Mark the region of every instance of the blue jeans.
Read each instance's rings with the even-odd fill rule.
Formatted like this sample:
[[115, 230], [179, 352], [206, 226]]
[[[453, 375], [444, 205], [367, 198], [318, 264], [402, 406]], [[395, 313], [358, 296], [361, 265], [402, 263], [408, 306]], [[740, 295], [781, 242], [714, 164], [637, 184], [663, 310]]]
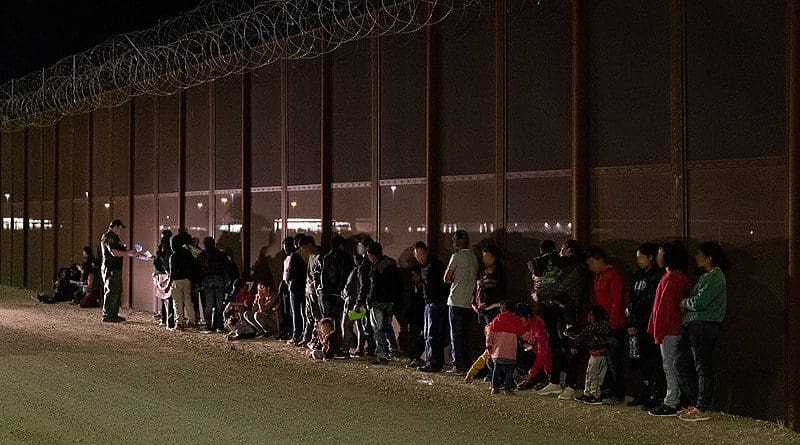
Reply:
[[441, 370], [444, 364], [444, 350], [442, 334], [442, 325], [445, 314], [445, 304], [432, 303], [425, 305], [424, 314], [424, 325], [425, 351], [428, 367], [435, 370]]
[[297, 342], [302, 342], [306, 323], [305, 316], [305, 288], [294, 290], [290, 290], [291, 318], [292, 332], [292, 339]]
[[710, 410], [714, 389], [714, 379], [712, 361], [713, 353], [719, 332], [719, 324], [711, 322], [695, 322], [686, 326], [686, 331], [680, 342], [678, 356], [676, 360], [676, 365], [680, 378], [681, 390], [685, 392], [692, 404], [699, 410], [703, 412]]
[[516, 366], [516, 363], [499, 363], [490, 359], [492, 371], [492, 389], [501, 389], [512, 390], [515, 386], [513, 377]]
[[204, 309], [205, 327], [207, 330], [216, 329], [222, 329], [224, 325], [223, 316], [225, 288], [225, 278], [220, 275], [211, 275], [203, 278]]
[[386, 324], [391, 321], [393, 314], [393, 303], [370, 303], [370, 316], [373, 328], [376, 338], [376, 354], [379, 359], [388, 359], [392, 347], [386, 327]]
[[466, 371], [470, 366], [470, 362], [468, 346], [468, 339], [469, 331], [468, 324], [470, 320], [474, 320], [474, 313], [471, 309], [452, 306], [449, 306], [450, 333], [451, 341], [451, 357], [453, 366], [460, 371]]

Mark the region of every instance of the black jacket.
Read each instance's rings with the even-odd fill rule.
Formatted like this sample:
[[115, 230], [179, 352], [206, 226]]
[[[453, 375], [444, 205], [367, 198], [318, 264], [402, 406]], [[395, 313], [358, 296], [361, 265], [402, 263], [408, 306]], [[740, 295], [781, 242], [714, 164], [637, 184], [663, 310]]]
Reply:
[[226, 253], [218, 249], [215, 248], [210, 250], [205, 250], [199, 253], [197, 259], [201, 272], [202, 278], [210, 276], [226, 276], [228, 269], [228, 257]]
[[332, 250], [322, 257], [320, 261], [321, 266], [320, 281], [320, 286], [318, 290], [318, 294], [320, 298], [329, 298], [331, 297], [342, 298], [342, 294], [352, 271], [354, 267], [351, 256], [342, 251], [336, 250]]
[[398, 267], [396, 261], [384, 255], [383, 257], [373, 264], [370, 270], [370, 284], [366, 302], [368, 306], [374, 303], [399, 303], [402, 299], [403, 285]]
[[178, 248], [170, 257], [170, 278], [173, 280], [195, 280], [199, 273], [199, 269], [196, 260], [188, 250], [184, 248]]
[[635, 273], [633, 280], [633, 286], [630, 295], [630, 302], [628, 306], [629, 315], [627, 319], [627, 323], [628, 327], [635, 327], [639, 331], [646, 332], [653, 307], [656, 289], [665, 272], [664, 270], [656, 266], [646, 270], [640, 270]]
[[426, 304], [446, 304], [449, 294], [449, 286], [444, 283], [445, 266], [442, 262], [435, 258], [429, 258], [428, 262], [424, 265], [418, 265], [413, 266], [412, 271], [420, 276], [421, 282], [414, 286], [414, 294], [415, 300], [421, 299]]
[[304, 295], [306, 286], [307, 276], [307, 264], [298, 250], [291, 256], [287, 275], [289, 288], [291, 292], [297, 295]]

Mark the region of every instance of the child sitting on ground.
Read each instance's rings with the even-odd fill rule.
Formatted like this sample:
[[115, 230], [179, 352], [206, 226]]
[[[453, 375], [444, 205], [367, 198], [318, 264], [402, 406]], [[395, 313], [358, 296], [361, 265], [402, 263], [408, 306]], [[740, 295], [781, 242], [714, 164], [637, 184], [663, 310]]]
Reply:
[[590, 354], [586, 372], [586, 380], [583, 394], [575, 397], [576, 401], [591, 405], [602, 405], [601, 388], [608, 368], [607, 351], [607, 340], [611, 332], [607, 314], [603, 306], [595, 304], [587, 315], [587, 321], [588, 325], [579, 332], [575, 340], [575, 346], [571, 351], [573, 355], [577, 355], [578, 348], [588, 350]]
[[316, 324], [317, 336], [321, 349], [311, 350], [309, 355], [312, 359], [329, 361], [334, 359], [338, 351], [340, 351], [342, 346], [342, 336], [340, 331], [336, 330], [334, 321], [330, 318], [323, 318]]
[[233, 333], [235, 329], [232, 322], [236, 316], [236, 321], [242, 321], [242, 315], [252, 307], [255, 295], [251, 294], [247, 288], [246, 283], [243, 279], [239, 278], [234, 281], [233, 285], [233, 289], [227, 301], [223, 314], [225, 326], [229, 332]]
[[527, 341], [528, 337], [527, 329], [523, 319], [515, 313], [516, 305], [510, 301], [506, 301], [501, 306], [501, 312], [489, 325], [486, 341], [486, 348], [490, 355], [490, 360], [492, 371], [491, 394], [499, 394], [502, 390], [506, 395], [511, 395], [516, 386], [514, 382], [514, 373], [516, 366], [518, 341], [522, 339]]

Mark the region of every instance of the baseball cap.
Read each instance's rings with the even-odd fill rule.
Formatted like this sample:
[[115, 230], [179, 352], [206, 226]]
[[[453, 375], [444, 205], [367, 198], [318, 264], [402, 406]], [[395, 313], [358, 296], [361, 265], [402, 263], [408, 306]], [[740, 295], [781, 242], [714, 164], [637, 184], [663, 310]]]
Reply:
[[126, 227], [120, 219], [115, 219], [111, 221], [109, 225], [110, 228], [119, 227], [126, 228]]
[[457, 230], [454, 235], [453, 238], [455, 240], [469, 240], [469, 235], [467, 231], [463, 230]]

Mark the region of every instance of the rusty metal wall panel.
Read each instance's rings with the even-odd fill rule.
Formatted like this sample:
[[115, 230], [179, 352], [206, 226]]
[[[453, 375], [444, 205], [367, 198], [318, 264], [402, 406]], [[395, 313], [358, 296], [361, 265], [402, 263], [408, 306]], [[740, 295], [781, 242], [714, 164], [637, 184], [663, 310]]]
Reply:
[[288, 128], [289, 132], [288, 157], [288, 185], [316, 184], [321, 182], [321, 114], [322, 110], [321, 95], [321, 58], [307, 60], [289, 61], [288, 80]]
[[252, 149], [250, 166], [253, 187], [276, 186], [281, 185], [281, 149], [282, 127], [281, 88], [280, 67], [276, 63], [252, 73], [252, 95], [251, 100], [252, 130]]

